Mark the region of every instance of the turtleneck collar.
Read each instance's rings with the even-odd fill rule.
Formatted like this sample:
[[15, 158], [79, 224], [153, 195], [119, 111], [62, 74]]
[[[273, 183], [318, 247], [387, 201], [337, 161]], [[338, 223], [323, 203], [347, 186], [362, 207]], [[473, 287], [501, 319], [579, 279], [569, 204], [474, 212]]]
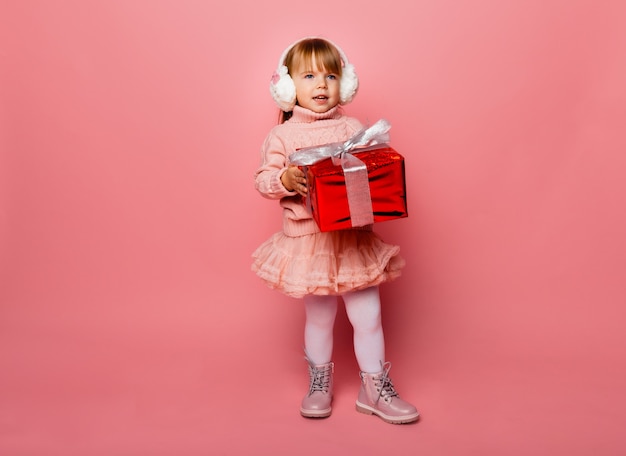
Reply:
[[293, 114], [289, 121], [289, 122], [300, 123], [310, 123], [318, 120], [335, 119], [341, 118], [343, 114], [339, 104], [338, 105], [323, 113], [317, 113], [308, 109], [302, 107], [298, 105], [295, 105], [293, 110]]

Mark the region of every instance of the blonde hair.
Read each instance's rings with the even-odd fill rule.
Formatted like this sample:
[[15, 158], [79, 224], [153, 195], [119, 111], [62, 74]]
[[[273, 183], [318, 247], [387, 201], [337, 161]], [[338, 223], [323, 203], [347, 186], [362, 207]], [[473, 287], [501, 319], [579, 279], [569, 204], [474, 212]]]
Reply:
[[[305, 62], [312, 67], [314, 63], [321, 69], [335, 74], [340, 78], [342, 74], [343, 67], [340, 53], [332, 43], [320, 38], [309, 38], [301, 41], [294, 45], [287, 53], [284, 60], [284, 64], [287, 68], [291, 76], [292, 72], [300, 63]], [[288, 112], [280, 111], [280, 124], [287, 120], [292, 116], [293, 112]]]

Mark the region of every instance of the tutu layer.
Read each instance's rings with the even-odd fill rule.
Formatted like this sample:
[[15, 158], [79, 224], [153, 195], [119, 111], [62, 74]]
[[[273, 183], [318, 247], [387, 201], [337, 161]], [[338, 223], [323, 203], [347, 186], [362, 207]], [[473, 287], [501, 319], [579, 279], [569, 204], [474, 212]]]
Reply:
[[400, 247], [387, 244], [375, 233], [369, 230], [339, 230], [330, 232], [320, 232], [298, 237], [290, 237], [281, 232], [276, 233], [257, 248], [253, 255], [252, 270], [272, 288], [280, 291], [290, 296], [299, 298], [308, 294], [325, 295], [338, 295], [380, 284], [398, 278], [405, 263], [399, 255]]

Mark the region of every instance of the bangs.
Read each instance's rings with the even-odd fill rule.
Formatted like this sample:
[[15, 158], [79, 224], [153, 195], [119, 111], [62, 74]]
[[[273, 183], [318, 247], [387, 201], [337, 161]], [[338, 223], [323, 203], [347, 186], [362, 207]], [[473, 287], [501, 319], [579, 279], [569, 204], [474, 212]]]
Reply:
[[312, 69], [315, 63], [319, 69], [342, 76], [342, 61], [339, 53], [335, 47], [326, 41], [321, 39], [308, 39], [300, 42], [293, 47], [288, 53], [285, 59], [285, 66], [291, 71], [297, 65], [303, 63], [311, 69]]

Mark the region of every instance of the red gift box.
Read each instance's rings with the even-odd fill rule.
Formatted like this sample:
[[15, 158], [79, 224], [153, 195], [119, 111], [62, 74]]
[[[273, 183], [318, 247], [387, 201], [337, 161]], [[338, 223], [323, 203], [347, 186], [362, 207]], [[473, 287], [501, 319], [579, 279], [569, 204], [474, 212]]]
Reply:
[[[380, 222], [407, 217], [406, 193], [404, 159], [402, 155], [397, 152], [387, 144], [381, 144], [358, 151], [354, 151], [353, 155], [363, 162], [367, 168], [367, 175], [371, 200], [371, 212], [373, 216], [373, 222]], [[330, 231], [351, 228], [359, 225], [354, 223], [351, 214], [348, 199], [348, 191], [342, 166], [333, 164], [332, 158], [327, 158], [316, 163], [301, 167], [306, 174], [308, 190], [305, 202], [321, 231]]]

